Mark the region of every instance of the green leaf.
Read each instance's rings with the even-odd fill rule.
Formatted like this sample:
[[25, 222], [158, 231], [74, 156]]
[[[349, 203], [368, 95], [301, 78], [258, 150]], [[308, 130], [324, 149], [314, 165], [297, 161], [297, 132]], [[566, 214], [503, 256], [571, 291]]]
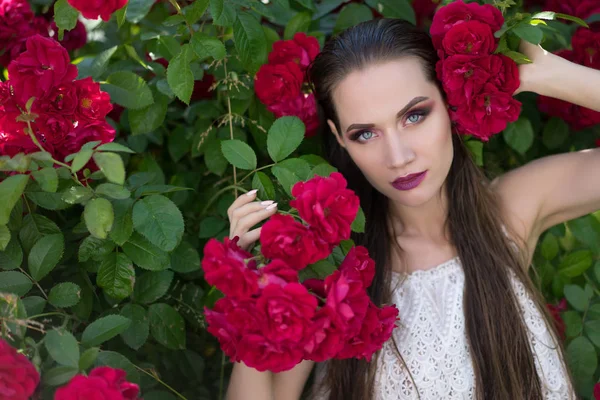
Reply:
[[524, 117], [520, 117], [516, 122], [508, 124], [506, 128], [503, 132], [503, 136], [507, 144], [516, 151], [524, 155], [527, 150], [532, 146], [534, 137], [533, 128], [530, 121]]
[[39, 214], [27, 214], [23, 221], [23, 227], [19, 233], [19, 237], [24, 250], [27, 254], [36, 242], [46, 235], [56, 234], [60, 234], [61, 232], [60, 228], [51, 220]]
[[202, 239], [210, 238], [214, 237], [220, 232], [227, 226], [228, 222], [221, 218], [213, 216], [205, 217], [200, 223], [199, 230], [199, 238], [204, 238]]
[[58, 187], [58, 175], [55, 168], [51, 167], [47, 167], [31, 173], [32, 176], [38, 183], [43, 190], [47, 192], [56, 192]]
[[68, 30], [75, 28], [79, 16], [79, 12], [75, 9], [65, 0], [58, 0], [54, 5], [54, 20], [56, 24], [59, 29]]
[[211, 57], [217, 60], [223, 59], [226, 55], [226, 49], [223, 43], [218, 39], [202, 33], [200, 32], [195, 32], [191, 40], [190, 44], [193, 50], [199, 59], [201, 61], [207, 58]]
[[567, 311], [560, 314], [566, 326], [565, 332], [568, 338], [579, 336], [578, 335], [582, 332], [583, 328], [582, 317], [578, 312], [574, 311]]
[[597, 320], [593, 321], [586, 321], [584, 327], [585, 333], [590, 340], [596, 347], [600, 348], [600, 320]]
[[198, 21], [203, 15], [207, 9], [209, 4], [209, 0], [196, 0], [182, 10], [184, 17], [188, 24], [192, 25]]
[[522, 39], [534, 44], [540, 44], [543, 38], [543, 31], [539, 27], [527, 24], [528, 23], [522, 23], [511, 30]]
[[224, 0], [210, 0], [210, 12], [212, 16], [213, 20], [213, 24], [218, 26], [231, 27], [236, 19], [236, 11], [234, 5], [230, 1]]
[[221, 141], [217, 139], [211, 139], [213, 140], [208, 140], [205, 148], [204, 159], [208, 170], [217, 175], [220, 176], [224, 173], [228, 166], [229, 165], [227, 159], [223, 155], [221, 148]]
[[[529, 64], [533, 62], [523, 54], [519, 52], [510, 50], [504, 50], [506, 51], [502, 51], [502, 54], [510, 58], [518, 64]], [[499, 53], [498, 49], [496, 52]]]
[[559, 268], [559, 272], [564, 276], [573, 278], [581, 275], [588, 269], [592, 266], [593, 262], [592, 253], [588, 250], [582, 250], [567, 254], [561, 261]]
[[366, 222], [364, 213], [361, 207], [359, 207], [359, 209], [355, 218], [351, 226], [352, 231], [360, 233], [364, 233], [365, 229], [365, 222]]
[[125, 331], [121, 333], [121, 337], [126, 344], [133, 349], [137, 350], [143, 346], [149, 335], [149, 321], [145, 310], [142, 306], [134, 304], [126, 304], [121, 311], [121, 315], [131, 320], [132, 324]]
[[567, 347], [566, 352], [566, 357], [571, 370], [574, 376], [581, 378], [587, 376], [591, 377], [594, 373], [598, 362], [597, 355], [594, 347], [590, 341], [586, 338], [581, 336], [572, 340]]
[[62, 257], [64, 249], [64, 239], [62, 233], [42, 237], [41, 239], [37, 241], [31, 250], [28, 257], [28, 264], [31, 276], [37, 281], [39, 281], [55, 268]]
[[123, 355], [119, 353], [111, 351], [101, 351], [98, 356], [95, 362], [95, 366], [108, 366], [114, 368], [121, 369], [126, 371], [126, 376], [125, 380], [133, 383], [140, 384], [140, 376], [138, 371], [133, 363], [127, 358]]
[[76, 172], [80, 170], [88, 163], [91, 158], [93, 154], [93, 150], [89, 149], [83, 149], [78, 152], [75, 156], [72, 163], [71, 168], [72, 172]]
[[305, 127], [303, 123], [298, 117], [292, 116], [285, 116], [276, 120], [268, 131], [267, 144], [268, 153], [273, 161], [278, 162], [283, 160], [296, 150], [303, 140], [305, 133]]
[[96, 194], [106, 196], [111, 198], [120, 200], [130, 198], [131, 194], [129, 190], [122, 186], [111, 183], [104, 183], [99, 185], [96, 189]]
[[271, 169], [272, 174], [276, 177], [278, 181], [282, 186], [286, 193], [291, 197], [291, 190], [294, 185], [303, 179], [301, 178], [292, 171], [286, 168], [281, 166], [275, 165]]
[[253, 177], [252, 184], [252, 189], [258, 189], [258, 198], [266, 200], [267, 199], [275, 199], [275, 189], [273, 184], [271, 180], [267, 175], [260, 171], [257, 171]]
[[68, 331], [61, 329], [60, 330], [52, 329], [46, 335], [44, 339], [44, 344], [50, 355], [58, 364], [65, 366], [78, 367], [80, 354], [79, 350], [79, 346], [74, 336]]
[[114, 201], [113, 203], [115, 219], [111, 230], [109, 233], [110, 238], [116, 243], [121, 246], [130, 238], [133, 231], [132, 210], [133, 200], [129, 198], [119, 201]]
[[91, 367], [97, 358], [100, 351], [99, 347], [90, 347], [81, 354], [79, 361], [78, 366], [81, 371], [84, 371]]
[[252, 170], [256, 168], [257, 160], [255, 152], [249, 145], [237, 139], [231, 140], [223, 140], [221, 143], [221, 147], [222, 153], [229, 163], [238, 168], [246, 170]]
[[0, 184], [0, 199], [3, 199], [0, 203], [0, 225], [6, 225], [9, 221], [11, 211], [21, 196], [26, 186], [29, 179], [29, 175], [13, 175], [4, 179]]
[[184, 221], [181, 212], [173, 202], [165, 196], [159, 195], [151, 195], [136, 202], [133, 208], [133, 224], [136, 230], [144, 236], [153, 244], [164, 251], [171, 251], [180, 243], [184, 230]]
[[10, 240], [4, 250], [0, 251], [0, 269], [9, 270], [15, 269], [20, 267], [23, 261], [23, 251], [16, 236], [12, 236]]
[[23, 304], [26, 310], [26, 315], [30, 317], [35, 316], [42, 313], [46, 305], [46, 301], [44, 298], [37, 296], [29, 296], [22, 299]]
[[150, 324], [150, 328], [152, 335], [156, 341], [168, 348], [174, 350], [185, 349], [186, 345], [185, 324], [183, 317], [172, 307], [163, 303], [158, 303], [150, 306], [148, 311]]
[[133, 299], [137, 302], [145, 304], [149, 304], [154, 302], [162, 297], [167, 293], [172, 281], [174, 275], [172, 271], [164, 270], [165, 271], [151, 272], [146, 272], [139, 277], [134, 288]]
[[[11, 233], [9, 229], [6, 225], [0, 225], [0, 252], [4, 252], [6, 249], [11, 240]], [[2, 257], [0, 254], [0, 269], [1, 267], [2, 261]]]
[[156, 101], [152, 104], [144, 108], [137, 110], [130, 110], [128, 114], [132, 135], [146, 134], [158, 129], [164, 122], [167, 111], [168, 99], [164, 96], [160, 95], [156, 95]]
[[99, 268], [96, 280], [97, 285], [103, 289], [106, 294], [115, 299], [121, 300], [132, 294], [135, 281], [135, 271], [131, 260], [124, 253], [113, 253], [104, 258]]
[[580, 286], [574, 285], [564, 285], [564, 294], [567, 300], [575, 309], [579, 311], [584, 312], [588, 306], [589, 300], [585, 292]]
[[540, 246], [542, 256], [547, 260], [551, 260], [555, 258], [558, 254], [559, 250], [559, 246], [558, 242], [556, 238], [552, 233], [549, 232], [544, 235], [544, 238]]
[[106, 239], [114, 221], [114, 213], [112, 205], [109, 201], [103, 198], [95, 198], [86, 204], [83, 215], [87, 228], [92, 235], [100, 239]]
[[331, 264], [328, 260], [322, 260], [310, 265], [309, 268], [315, 273], [319, 279], [323, 279], [328, 276], [330, 275], [337, 269], [335, 265]]
[[543, 136], [542, 140], [544, 145], [549, 149], [556, 149], [560, 147], [565, 141], [568, 137], [569, 133], [569, 128], [565, 121], [560, 118], [556, 117], [551, 117], [548, 121], [544, 127], [543, 132]]
[[170, 254], [171, 269], [176, 272], [183, 273], [187, 273], [191, 272], [196, 271], [200, 268], [200, 257], [198, 251], [190, 243], [186, 241], [182, 241], [178, 247]]
[[118, 48], [118, 46], [114, 46], [107, 49], [98, 54], [94, 59], [89, 70], [90, 75], [94, 80], [98, 80], [105, 72], [111, 58], [114, 54]]
[[109, 316], [102, 317], [94, 321], [84, 329], [82, 336], [82, 344], [89, 346], [97, 346], [107, 341], [125, 331], [129, 326], [131, 322], [129, 319], [119, 315], [107, 315]]
[[251, 13], [242, 12], [238, 14], [233, 27], [235, 46], [241, 58], [242, 62], [251, 74], [255, 74], [258, 70], [267, 60], [267, 42], [265, 34], [259, 21]]
[[50, 292], [48, 299], [49, 302], [56, 307], [63, 308], [71, 307], [78, 303], [81, 297], [81, 291], [80, 287], [76, 284], [71, 282], [62, 282], [53, 287]]
[[84, 203], [93, 197], [93, 191], [89, 187], [81, 186], [72, 186], [63, 192], [61, 196], [62, 201], [69, 204], [77, 204]]
[[532, 19], [553, 20], [557, 18], [563, 19], [575, 22], [581, 26], [588, 27], [588, 24], [583, 20], [577, 17], [572, 16], [567, 14], [553, 12], [551, 11], [543, 11], [535, 14], [531, 16]]
[[105, 152], [97, 152], [93, 154], [93, 158], [96, 163], [100, 169], [109, 181], [121, 185], [123, 185], [125, 181], [125, 171], [124, 164], [122, 159], [119, 155], [115, 153]]
[[53, 386], [57, 386], [62, 385], [66, 383], [72, 379], [79, 372], [78, 368], [69, 366], [58, 366], [60, 367], [55, 367], [48, 370], [42, 375], [42, 381], [44, 385]]
[[284, 40], [292, 40], [295, 33], [302, 32], [307, 32], [310, 26], [311, 22], [311, 14], [307, 12], [297, 12], [290, 20], [287, 24], [284, 31]]
[[168, 253], [155, 246], [139, 234], [135, 233], [122, 246], [123, 251], [130, 257], [134, 264], [142, 268], [153, 271], [158, 271], [166, 269], [169, 267], [169, 258]]
[[95, 150], [102, 151], [121, 152], [133, 154], [136, 152], [121, 144], [114, 142], [109, 142], [101, 145]]
[[30, 279], [21, 272], [13, 271], [4, 271], [0, 273], [0, 292], [14, 293], [16, 295], [21, 297], [28, 293], [31, 288], [32, 288], [33, 284]]
[[169, 62], [167, 70], [167, 80], [173, 92], [180, 100], [189, 105], [194, 86], [194, 77], [189, 62], [189, 54], [190, 50], [188, 44], [181, 46], [181, 51]]
[[349, 3], [342, 8], [338, 15], [336, 22], [335, 21], [334, 33], [338, 33], [346, 29], [356, 25], [362, 22], [367, 21], [372, 19], [372, 14], [370, 9], [366, 5], [362, 4], [353, 3]]
[[597, 254], [600, 253], [600, 223], [596, 218], [591, 215], [582, 217], [568, 221], [567, 224], [568, 228], [576, 239], [591, 249]]
[[156, 0], [129, 0], [127, 3], [126, 18], [130, 23], [136, 24], [142, 20], [148, 13], [153, 5], [155, 4]]
[[78, 253], [78, 260], [81, 262], [85, 262], [91, 259], [94, 260], [100, 260], [102, 259], [113, 251], [115, 247], [115, 243], [110, 240], [100, 239], [93, 236], [88, 236], [81, 242]]
[[312, 169], [310, 177], [319, 176], [326, 177], [330, 176], [331, 173], [339, 171], [334, 167], [328, 164], [319, 164]]
[[111, 74], [107, 79], [107, 84], [102, 85], [102, 89], [110, 94], [111, 101], [129, 109], [138, 109], [143, 108], [153, 103], [152, 93], [150, 89], [142, 78], [132, 72], [126, 71], [119, 71]]
[[367, 0], [366, 3], [375, 9], [385, 17], [388, 18], [397, 18], [405, 20], [415, 25], [416, 23], [416, 19], [415, 12], [409, 0]]

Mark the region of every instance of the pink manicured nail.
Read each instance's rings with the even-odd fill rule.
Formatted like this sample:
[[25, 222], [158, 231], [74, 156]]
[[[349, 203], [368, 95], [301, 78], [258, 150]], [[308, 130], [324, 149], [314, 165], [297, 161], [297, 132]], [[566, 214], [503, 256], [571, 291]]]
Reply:
[[267, 206], [273, 204], [273, 201], [269, 200], [267, 201], [262, 201], [260, 204], [264, 206]]
[[256, 189], [252, 190], [246, 193], [247, 196], [251, 196], [257, 193], [257, 191], [259, 190]]
[[276, 203], [269, 205], [266, 209], [266, 210], [270, 210], [274, 209], [277, 205], [277, 203]]

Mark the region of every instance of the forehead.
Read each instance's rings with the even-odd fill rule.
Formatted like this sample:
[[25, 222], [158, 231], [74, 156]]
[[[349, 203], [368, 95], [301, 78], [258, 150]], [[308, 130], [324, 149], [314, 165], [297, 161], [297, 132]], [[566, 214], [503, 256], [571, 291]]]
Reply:
[[416, 58], [406, 58], [369, 65], [363, 69], [353, 71], [341, 80], [332, 92], [333, 101], [343, 130], [352, 123], [375, 123], [392, 117], [413, 98], [419, 96], [425, 96], [431, 98], [439, 98], [439, 92], [436, 85], [426, 79], [422, 65]]

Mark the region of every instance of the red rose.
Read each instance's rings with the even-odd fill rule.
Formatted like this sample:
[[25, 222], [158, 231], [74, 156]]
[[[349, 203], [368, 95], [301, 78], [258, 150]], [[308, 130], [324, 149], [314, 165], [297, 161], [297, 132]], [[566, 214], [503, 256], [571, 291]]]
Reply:
[[97, 120], [104, 120], [107, 114], [112, 110], [112, 106], [110, 102], [110, 95], [107, 93], [100, 90], [100, 85], [93, 81], [91, 77], [87, 77], [87, 78], [75, 81], [75, 85], [78, 99], [77, 118], [80, 121], [84, 121], [91, 122]]
[[33, 394], [40, 380], [39, 374], [31, 362], [24, 355], [19, 353], [3, 339], [0, 339], [0, 397], [4, 400], [28, 400]]
[[436, 48], [440, 48], [445, 34], [456, 25], [473, 20], [481, 22], [490, 26], [492, 32], [496, 32], [502, 27], [504, 20], [501, 12], [495, 7], [489, 4], [481, 5], [475, 2], [466, 4], [462, 0], [451, 3], [442, 7], [435, 13], [430, 30], [433, 42]]
[[256, 76], [255, 85], [255, 92], [262, 103], [266, 105], [271, 105], [293, 99], [299, 95], [303, 79], [303, 75], [298, 65], [292, 62], [285, 62], [287, 63], [274, 65], [268, 64], [264, 64], [259, 70]]
[[376, 307], [371, 301], [369, 306], [359, 333], [350, 339], [336, 357], [337, 359], [355, 358], [359, 359], [363, 358], [370, 363], [373, 354], [391, 337], [398, 314], [398, 309], [394, 306], [388, 306], [381, 308]]
[[362, 246], [356, 246], [351, 248], [338, 269], [347, 275], [352, 276], [354, 273], [362, 282], [364, 287], [366, 288], [370, 286], [375, 275], [375, 262], [369, 255], [368, 250]]
[[305, 94], [301, 93], [291, 100], [273, 104], [266, 107], [269, 111], [273, 112], [276, 118], [284, 116], [296, 116], [301, 119], [304, 124], [306, 129], [305, 134], [306, 137], [312, 137], [318, 132], [319, 122], [316, 102], [315, 99], [314, 94]]
[[596, 383], [593, 388], [593, 395], [595, 400], [600, 400], [600, 383]]
[[547, 1], [543, 9], [546, 10], [553, 11], [575, 16], [584, 20], [592, 16], [593, 14], [600, 13], [600, 3], [596, 0], [547, 0]]
[[474, 95], [478, 93], [484, 85], [490, 78], [491, 62], [492, 56], [479, 57], [457, 54], [443, 60], [438, 61], [436, 67], [438, 79], [441, 80], [449, 102], [451, 105], [455, 105], [471, 101]]
[[126, 372], [121, 369], [115, 369], [108, 367], [97, 367], [90, 372], [89, 376], [77, 375], [69, 381], [67, 385], [59, 388], [55, 393], [54, 400], [80, 400], [99, 399], [122, 400], [134, 400], [138, 398], [139, 390], [139, 386], [126, 381]]
[[312, 295], [308, 291], [305, 287], [298, 283], [290, 283], [284, 286], [276, 285], [269, 285], [265, 287], [257, 301], [257, 309], [266, 316], [266, 324], [262, 328], [263, 333], [266, 338], [276, 343], [284, 342], [297, 343], [303, 343], [306, 338], [306, 333], [311, 320], [317, 309], [317, 299]]
[[268, 58], [270, 64], [280, 64], [288, 62], [294, 62], [300, 66], [301, 71], [305, 71], [308, 66], [314, 59], [321, 49], [316, 38], [309, 36], [302, 32], [298, 32], [294, 36], [293, 40], [282, 40], [276, 41], [273, 45], [273, 49]]
[[52, 88], [48, 94], [41, 98], [34, 101], [32, 111], [38, 114], [49, 113], [57, 113], [63, 116], [72, 116], [74, 115], [78, 105], [78, 100], [76, 86], [72, 83], [66, 83]]
[[[85, 26], [81, 21], [77, 21], [76, 27], [68, 31], [64, 31], [63, 40], [59, 41], [62, 46], [69, 51], [73, 51], [83, 47], [87, 42], [87, 32]], [[54, 32], [53, 38], [58, 41], [58, 28], [55, 22], [52, 21], [51, 28]]]
[[306, 287], [309, 291], [315, 294], [316, 296], [324, 298], [326, 297], [325, 287], [324, 284], [324, 279], [308, 278], [310, 279], [305, 279], [302, 283], [302, 285]]
[[447, 55], [461, 54], [483, 56], [493, 53], [496, 48], [496, 40], [489, 25], [475, 20], [471, 20], [457, 25], [447, 32], [443, 39], [442, 44], [444, 50]]
[[341, 329], [347, 337], [353, 336], [359, 332], [370, 301], [368, 296], [363, 287], [362, 281], [350, 278], [348, 275], [340, 271], [336, 271], [325, 279], [325, 287], [327, 294], [326, 303], [325, 307], [328, 307], [335, 311], [333, 324]]
[[547, 304], [547, 307], [550, 313], [554, 320], [558, 332], [563, 341], [566, 338], [565, 333], [566, 329], [566, 325], [560, 314], [561, 312], [566, 311], [567, 307], [566, 299], [563, 298], [557, 305]]
[[417, 26], [420, 27], [426, 27], [431, 25], [432, 20], [437, 8], [440, 3], [440, 0], [414, 0], [412, 4], [415, 13]]
[[215, 286], [227, 296], [238, 297], [248, 297], [258, 292], [258, 275], [253, 269], [255, 264], [246, 265], [245, 260], [253, 257], [251, 254], [238, 247], [236, 239], [232, 240], [226, 237], [223, 243], [211, 238], [204, 247], [204, 257], [202, 260], [202, 268], [204, 269], [205, 279], [208, 283]]
[[327, 178], [317, 176], [306, 182], [298, 182], [292, 189], [292, 195], [296, 198], [289, 203], [293, 207], [298, 209], [300, 217], [309, 224], [310, 228], [315, 231], [320, 238], [331, 244], [337, 245], [340, 241], [350, 238], [351, 225], [355, 218], [359, 208], [359, 200], [354, 192], [346, 188], [346, 181], [341, 173], [334, 172]]
[[267, 340], [263, 335], [252, 333], [244, 336], [241, 340], [238, 347], [238, 359], [243, 361], [246, 365], [261, 371], [271, 371], [275, 373], [288, 370], [292, 368], [302, 361], [303, 351], [295, 344], [290, 345]]
[[214, 83], [215, 79], [213, 75], [205, 73], [202, 79], [194, 81], [194, 88], [192, 93], [191, 100], [209, 99], [213, 97], [216, 92], [209, 90]]
[[127, 4], [127, 0], [68, 0], [68, 3], [74, 8], [81, 12], [84, 17], [88, 19], [92, 19], [96, 20], [100, 17], [105, 21], [110, 20], [111, 14], [116, 11], [122, 8]]
[[451, 112], [451, 116], [452, 120], [458, 123], [457, 129], [462, 133], [470, 134], [479, 138], [484, 141], [488, 141], [491, 136], [505, 129], [508, 122], [513, 122], [517, 120], [520, 113], [521, 103], [514, 99], [511, 94], [501, 91], [494, 85], [490, 83], [486, 83], [480, 92], [473, 99], [471, 103], [460, 106], [456, 110]]
[[595, 32], [586, 28], [579, 28], [574, 34], [572, 38], [573, 57], [573, 61], [579, 64], [596, 69], [600, 69], [600, 32]]
[[260, 275], [259, 277], [258, 284], [260, 289], [272, 284], [283, 286], [288, 283], [298, 282], [298, 272], [283, 261], [281, 260], [273, 260], [272, 262], [259, 270]]
[[[27, 154], [39, 151], [39, 149], [33, 142], [30, 137], [25, 131], [26, 125], [21, 122], [17, 122], [16, 119], [21, 113], [10, 113], [4, 114], [0, 113], [0, 154], [4, 155], [8, 155], [12, 157], [20, 152]], [[46, 150], [52, 152], [52, 149], [48, 145], [44, 145]]]
[[328, 256], [332, 250], [331, 246], [324, 242], [308, 228], [295, 220], [290, 215], [274, 214], [263, 226], [260, 233], [261, 251], [268, 259], [280, 259], [296, 270], [302, 269], [309, 264], [316, 262]]
[[577, 131], [599, 124], [600, 124], [600, 113], [590, 109], [584, 108], [574, 104], [558, 99], [545, 96], [538, 96], [537, 101], [538, 109], [545, 114], [563, 119], [571, 128]]
[[105, 143], [112, 142], [115, 137], [115, 129], [105, 121], [99, 121], [84, 125], [82, 124], [78, 126], [68, 134], [63, 142], [57, 150], [63, 158], [70, 154], [78, 152], [84, 144], [93, 141], [101, 141], [101, 143]]
[[40, 98], [54, 87], [73, 81], [77, 75], [77, 68], [71, 64], [67, 51], [55, 40], [36, 35], [29, 38], [26, 43], [27, 51], [23, 53], [9, 65], [8, 70], [11, 84], [14, 88], [16, 100], [23, 105], [32, 97]]
[[0, 39], [3, 40], [3, 46], [7, 40], [11, 39], [15, 36], [20, 36], [24, 29], [26, 27], [33, 21], [34, 15], [28, 0], [0, 0]]
[[44, 143], [49, 143], [55, 146], [61, 143], [65, 138], [74, 128], [73, 122], [70, 119], [59, 114], [43, 114], [38, 118], [36, 118], [33, 128], [37, 137], [40, 137]]
[[345, 334], [342, 327], [337, 326], [333, 323], [340, 318], [336, 318], [336, 311], [330, 307], [322, 307], [316, 313], [309, 331], [308, 339], [304, 346], [305, 354], [303, 358], [317, 362], [321, 362], [335, 357], [343, 348], [345, 344]]

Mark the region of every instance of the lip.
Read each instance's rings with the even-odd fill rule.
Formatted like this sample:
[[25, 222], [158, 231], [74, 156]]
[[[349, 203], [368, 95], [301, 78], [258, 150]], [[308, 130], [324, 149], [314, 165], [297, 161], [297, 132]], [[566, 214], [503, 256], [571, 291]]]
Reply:
[[404, 191], [413, 189], [417, 187], [424, 179], [426, 175], [427, 170], [421, 172], [407, 175], [407, 176], [399, 178], [392, 182], [392, 186], [398, 190], [402, 190]]

